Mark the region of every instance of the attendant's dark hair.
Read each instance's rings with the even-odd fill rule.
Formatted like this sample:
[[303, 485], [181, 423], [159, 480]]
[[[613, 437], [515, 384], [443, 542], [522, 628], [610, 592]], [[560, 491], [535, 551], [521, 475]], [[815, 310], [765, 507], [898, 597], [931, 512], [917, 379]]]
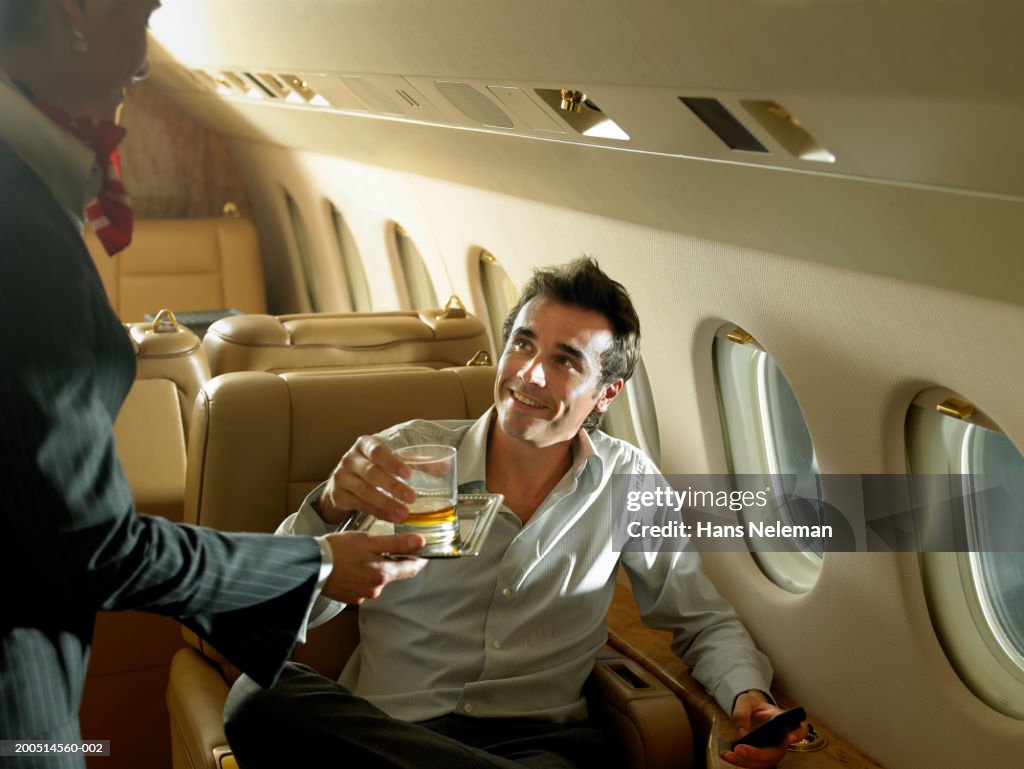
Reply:
[[507, 344], [519, 311], [531, 300], [537, 297], [598, 312], [608, 320], [613, 329], [613, 343], [601, 356], [601, 387], [619, 379], [627, 380], [632, 376], [640, 355], [640, 321], [627, 291], [619, 282], [610, 279], [600, 268], [596, 260], [590, 257], [582, 257], [562, 266], [536, 270], [523, 289], [518, 301], [503, 323], [503, 343]]
[[41, 34], [45, 28], [47, 13], [46, 3], [35, 0], [0, 0], [0, 49], [15, 43], [33, 40]]

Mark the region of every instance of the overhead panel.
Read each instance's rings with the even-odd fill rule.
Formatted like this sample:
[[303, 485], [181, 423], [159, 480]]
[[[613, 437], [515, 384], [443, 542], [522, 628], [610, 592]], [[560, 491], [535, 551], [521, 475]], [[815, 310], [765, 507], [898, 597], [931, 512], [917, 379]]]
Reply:
[[569, 87], [557, 89], [546, 88], [536, 89], [536, 93], [556, 112], [560, 118], [581, 135], [589, 137], [628, 141], [629, 137], [614, 120], [604, 113], [582, 88]]
[[342, 80], [344, 84], [374, 111], [386, 115], [401, 116], [405, 114], [401, 106], [386, 92], [364, 77], [352, 76], [343, 76]]
[[280, 71], [253, 64], [231, 67], [203, 62], [180, 63], [158, 59], [153, 65], [154, 79], [166, 91], [185, 95], [198, 113], [209, 112], [190, 98], [220, 99], [223, 109], [213, 112], [229, 131], [231, 111], [248, 123], [274, 127], [275, 142], [287, 142], [288, 131], [307, 136], [303, 124], [250, 112], [265, 108], [314, 111], [343, 118], [363, 117], [472, 130], [509, 138], [522, 137], [668, 157], [699, 159], [770, 169], [798, 171], [1024, 197], [1024, 144], [1016, 138], [1024, 121], [1024, 107], [1016, 104], [957, 104], [920, 100], [896, 100], [877, 97], [787, 93], [726, 92], [709, 89], [614, 85], [580, 82], [563, 84], [445, 78], [393, 74]]
[[369, 107], [347, 86], [340, 76], [325, 73], [302, 72], [299, 74], [322, 94], [333, 108], [363, 112], [369, 111]]
[[440, 94], [465, 116], [483, 126], [498, 128], [513, 128], [514, 124], [507, 114], [498, 107], [494, 102], [472, 86], [464, 82], [437, 80], [435, 86]]
[[768, 153], [769, 151], [718, 99], [703, 97], [680, 97], [681, 101], [712, 131], [731, 149], [750, 152]]
[[401, 109], [402, 116], [408, 120], [427, 123], [444, 123], [444, 116], [435, 103], [440, 100], [435, 96], [426, 96], [424, 90], [417, 87], [401, 76], [385, 74], [364, 75], [364, 80], [371, 82], [377, 89], [387, 94], [389, 99]]
[[487, 86], [487, 90], [514, 116], [520, 119], [516, 122], [525, 126], [534, 131], [546, 132], [554, 134], [566, 134], [566, 129], [561, 125], [523, 90], [512, 86]]
[[803, 160], [828, 163], [835, 163], [836, 157], [819, 143], [803, 125], [800, 120], [784, 107], [775, 101], [757, 100], [742, 100], [742, 104], [781, 145], [794, 156]]

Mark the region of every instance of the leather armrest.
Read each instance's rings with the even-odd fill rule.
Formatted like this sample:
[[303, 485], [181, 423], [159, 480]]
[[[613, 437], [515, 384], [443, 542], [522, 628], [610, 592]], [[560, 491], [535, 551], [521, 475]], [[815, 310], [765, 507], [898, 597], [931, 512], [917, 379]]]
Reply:
[[619, 765], [631, 769], [684, 769], [692, 765], [694, 754], [693, 733], [683, 705], [675, 695], [651, 674], [633, 661], [617, 656], [598, 658], [588, 684], [590, 709], [594, 718], [606, 731], [609, 747], [620, 751]]
[[223, 729], [223, 708], [229, 690], [218, 667], [194, 648], [186, 647], [178, 652], [172, 660], [167, 699], [171, 725], [172, 757], [174, 769], [221, 769], [220, 756], [214, 755], [226, 749], [227, 741]]

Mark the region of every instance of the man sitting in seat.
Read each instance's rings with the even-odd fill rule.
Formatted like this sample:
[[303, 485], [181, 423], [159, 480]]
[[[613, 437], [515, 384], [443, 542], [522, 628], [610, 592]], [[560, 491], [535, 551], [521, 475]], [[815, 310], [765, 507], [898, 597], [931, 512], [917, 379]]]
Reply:
[[[603, 764], [601, 734], [587, 722], [582, 687], [606, 638], [605, 617], [612, 599], [619, 562], [626, 568], [641, 615], [649, 626], [673, 630], [673, 648], [743, 732], [779, 711], [767, 695], [772, 670], [731, 609], [704, 577], [696, 552], [616, 552], [612, 546], [613, 473], [660, 477], [644, 453], [595, 429], [633, 371], [639, 356], [639, 319], [623, 286], [607, 277], [592, 259], [579, 259], [563, 267], [535, 272], [505, 324], [505, 348], [498, 365], [493, 407], [477, 421], [410, 422], [356, 441], [331, 475], [278, 530], [284, 534], [318, 534], [330, 530], [354, 510], [401, 518], [415, 494], [401, 481], [410, 471], [392, 450], [421, 443], [456, 446], [460, 492], [486, 491], [504, 494], [504, 504], [478, 557], [434, 560], [417, 578], [390, 586], [380, 599], [360, 608], [361, 642], [336, 684], [304, 666], [290, 665], [274, 689], [264, 691], [243, 676], [232, 689], [225, 710], [225, 730], [242, 768], [300, 766], [329, 754], [350, 767], [578, 767]], [[740, 767], [772, 767], [784, 756], [785, 745], [803, 737], [802, 728], [771, 749], [741, 746], [723, 756]]]

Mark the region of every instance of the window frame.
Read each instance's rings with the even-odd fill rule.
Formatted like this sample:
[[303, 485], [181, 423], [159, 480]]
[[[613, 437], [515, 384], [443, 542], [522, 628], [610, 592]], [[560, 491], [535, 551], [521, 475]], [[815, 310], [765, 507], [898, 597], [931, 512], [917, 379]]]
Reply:
[[330, 199], [324, 199], [327, 205], [344, 278], [347, 298], [352, 312], [373, 312], [373, 299], [366, 273], [365, 267], [354, 236], [339, 208]]
[[[920, 554], [920, 567], [926, 600], [933, 627], [951, 665], [966, 686], [980, 699], [995, 710], [1014, 718], [1024, 720], [1024, 657], [1002, 640], [1001, 624], [986, 606], [989, 602], [980, 569], [980, 555], [969, 552], [925, 552]], [[969, 475], [970, 465], [966, 455], [971, 430], [981, 428], [1007, 435], [980, 410], [964, 420], [938, 413], [935, 406], [950, 397], [965, 401], [962, 396], [941, 388], [934, 388], [919, 395], [908, 407], [905, 424], [908, 473]], [[931, 425], [919, 424], [922, 419], [930, 421]], [[930, 441], [932, 445], [918, 445], [923, 441]]]
[[397, 273], [402, 297], [408, 308], [415, 311], [440, 308], [437, 289], [423, 255], [415, 241], [404, 227], [397, 223], [392, 223], [391, 233], [398, 269]]
[[290, 224], [292, 242], [298, 257], [300, 273], [302, 277], [305, 299], [308, 304], [310, 311], [316, 313], [321, 311], [323, 307], [320, 294], [319, 277], [316, 260], [316, 254], [310, 234], [297, 199], [284, 187], [285, 205]]
[[[793, 392], [787, 378], [772, 356], [752, 336], [742, 342], [729, 338], [731, 333], [742, 330], [734, 324], [726, 324], [717, 331], [712, 340], [711, 353], [720, 421], [729, 472], [734, 475], [769, 475], [774, 485], [778, 483], [780, 469], [772, 426], [772, 415], [769, 411], [766, 368], [769, 363], [775, 366], [786, 385]], [[795, 594], [805, 594], [815, 586], [823, 567], [825, 556], [800, 549], [789, 551], [760, 551], [752, 547], [749, 552], [764, 575], [779, 588]], [[735, 380], [728, 390], [723, 386], [723, 372], [719, 357], [719, 344], [733, 346], [722, 350], [747, 352], [753, 363], [741, 372], [731, 364], [729, 373]], [[794, 391], [794, 399], [813, 451], [813, 442]], [[777, 500], [784, 497], [786, 489], [776, 486], [772, 494]], [[816, 477], [819, 473], [814, 451], [813, 473]], [[728, 393], [734, 393], [738, 398], [732, 399]]]
[[475, 261], [476, 267], [476, 279], [479, 289], [493, 350], [496, 357], [501, 355], [504, 346], [503, 341], [502, 327], [508, 314], [518, 301], [519, 289], [496, 257], [488, 249], [480, 248]]

